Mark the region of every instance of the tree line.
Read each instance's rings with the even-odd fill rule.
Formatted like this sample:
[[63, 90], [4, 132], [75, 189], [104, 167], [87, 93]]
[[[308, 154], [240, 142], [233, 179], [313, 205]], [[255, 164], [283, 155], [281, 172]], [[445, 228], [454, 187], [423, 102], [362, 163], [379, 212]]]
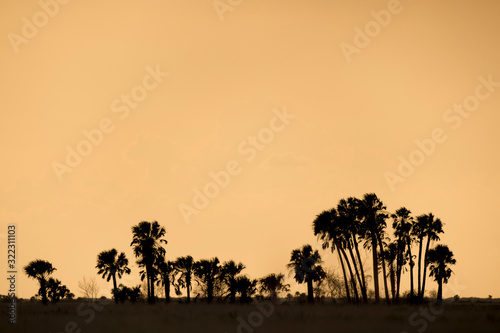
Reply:
[[[442, 301], [442, 288], [452, 274], [450, 266], [456, 263], [452, 253], [446, 245], [439, 244], [431, 248], [432, 243], [440, 240], [439, 235], [443, 233], [443, 223], [431, 213], [420, 215], [414, 218], [409, 210], [403, 207], [390, 214], [380, 199], [374, 193], [366, 193], [361, 200], [353, 197], [340, 200], [336, 207], [324, 211], [317, 215], [312, 224], [313, 233], [317, 236], [323, 248], [337, 253], [344, 283], [343, 293], [347, 302], [368, 302], [368, 273], [361, 258], [361, 247], [372, 254], [373, 285], [375, 302], [380, 302], [379, 274], [381, 270], [386, 303], [397, 303], [401, 301], [401, 276], [409, 268], [410, 277], [410, 302], [423, 302], [427, 273], [438, 283], [437, 299]], [[284, 273], [270, 274], [258, 280], [250, 278], [241, 272], [246, 268], [241, 262], [227, 261], [221, 263], [217, 257], [195, 261], [192, 256], [180, 257], [173, 261], [167, 260], [164, 245], [168, 244], [164, 237], [167, 230], [157, 222], [143, 221], [132, 227], [132, 240], [131, 245], [139, 270], [140, 281], [145, 281], [146, 299], [151, 304], [158, 300], [154, 288], [163, 288], [166, 302], [171, 302], [171, 289], [179, 296], [184, 288], [187, 302], [191, 301], [193, 287], [197, 287], [200, 295], [210, 304], [215, 298], [235, 303], [238, 297], [241, 303], [250, 302], [257, 292], [270, 298], [277, 298], [281, 292], [288, 292], [290, 287], [285, 281]], [[129, 261], [124, 252], [111, 249], [98, 253], [96, 265], [97, 273], [113, 285], [112, 294], [115, 302], [135, 301], [141, 297], [141, 286], [129, 287], [117, 284], [124, 274], [130, 274]], [[287, 268], [296, 282], [306, 284], [308, 302], [314, 302], [314, 282], [317, 288], [327, 277], [319, 252], [307, 244], [292, 251]], [[24, 269], [28, 276], [38, 280], [40, 287], [38, 292], [43, 304], [74, 296], [61, 282], [50, 277], [55, 270], [50, 262], [38, 259], [29, 263]], [[387, 225], [392, 221], [393, 237], [392, 241], [387, 230]], [[415, 288], [415, 270], [417, 275]]]

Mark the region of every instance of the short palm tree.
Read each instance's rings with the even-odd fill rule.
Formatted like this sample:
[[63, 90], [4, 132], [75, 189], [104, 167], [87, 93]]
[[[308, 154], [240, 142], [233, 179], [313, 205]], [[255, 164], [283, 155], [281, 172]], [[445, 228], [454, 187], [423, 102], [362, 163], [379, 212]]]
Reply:
[[290, 285], [285, 283], [285, 278], [284, 274], [276, 274], [272, 273], [274, 274], [270, 274], [259, 280], [260, 284], [260, 289], [258, 290], [262, 293], [267, 293], [270, 298], [275, 299], [277, 298], [280, 292], [288, 292], [290, 289]]
[[453, 256], [453, 252], [449, 250], [448, 246], [444, 245], [438, 245], [434, 248], [428, 251], [428, 258], [430, 274], [438, 284], [437, 302], [440, 303], [442, 302], [442, 297], [443, 283], [447, 283], [450, 277], [451, 277], [452, 271], [449, 265], [453, 265], [457, 263]]
[[240, 302], [244, 304], [245, 303], [249, 303], [251, 299], [252, 296], [256, 293], [257, 289], [256, 284], [257, 286], [257, 280], [252, 280], [250, 279], [246, 276], [240, 276], [236, 278], [236, 281], [237, 291], [240, 295]]
[[237, 277], [245, 267], [242, 263], [236, 263], [232, 260], [223, 263], [221, 273], [221, 278], [223, 282], [226, 286], [229, 293], [231, 303], [235, 303], [237, 290]]
[[23, 268], [28, 277], [34, 278], [39, 281], [40, 286], [39, 293], [42, 298], [42, 302], [44, 305], [48, 304], [47, 291], [47, 287], [48, 277], [56, 270], [50, 262], [38, 259], [37, 260], [31, 261], [28, 265]]
[[130, 274], [131, 270], [128, 266], [128, 260], [124, 252], [122, 252], [118, 255], [117, 249], [112, 249], [107, 251], [103, 251], [98, 254], [96, 267], [99, 275], [108, 282], [112, 279], [113, 285], [113, 295], [116, 303], [118, 303], [118, 296], [117, 277], [121, 278], [123, 274]]
[[215, 257], [209, 260], [201, 260], [195, 263], [194, 268], [194, 273], [200, 284], [204, 285], [206, 295], [208, 303], [212, 302], [214, 297], [214, 286], [221, 273], [221, 267], [219, 264], [219, 259]]
[[308, 301], [313, 304], [314, 301], [313, 286], [313, 282], [318, 282], [325, 278], [326, 274], [320, 264], [322, 263], [318, 250], [314, 251], [310, 245], [305, 245], [300, 249], [292, 250], [290, 262], [287, 266], [291, 273], [294, 274], [294, 278], [299, 284], [306, 283], [308, 291]]
[[192, 287], [192, 280], [194, 272], [195, 267], [195, 263], [192, 256], [187, 256], [185, 257], [181, 257], [177, 259], [174, 265], [175, 270], [175, 274], [177, 278], [177, 282], [178, 286], [182, 288], [186, 288], [187, 294], [187, 302], [190, 303], [190, 294]]
[[171, 261], [166, 261], [162, 256], [156, 266], [160, 274], [160, 278], [157, 282], [157, 284], [161, 284], [164, 287], [166, 304], [170, 302], [170, 286], [174, 283], [173, 279], [175, 270], [175, 263]]

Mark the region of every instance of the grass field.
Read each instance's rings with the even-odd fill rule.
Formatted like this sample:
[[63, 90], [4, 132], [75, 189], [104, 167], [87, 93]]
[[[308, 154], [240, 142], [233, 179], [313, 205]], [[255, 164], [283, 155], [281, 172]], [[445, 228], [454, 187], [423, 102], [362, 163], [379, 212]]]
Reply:
[[18, 303], [16, 325], [8, 324], [7, 316], [8, 312], [7, 304], [2, 303], [1, 314], [0, 332], [33, 332], [72, 333], [87, 332], [91, 333], [112, 332], [229, 332], [247, 333], [258, 332], [407, 332], [500, 332], [500, 304], [446, 304], [440, 308], [429, 305], [412, 306], [406, 305], [397, 306], [377, 305], [295, 304], [254, 303], [247, 305], [214, 304], [210, 305], [201, 303], [181, 304], [159, 304], [152, 306], [145, 304], [128, 304], [100, 303], [94, 304], [82, 302], [61, 303], [46, 306], [36, 303]]

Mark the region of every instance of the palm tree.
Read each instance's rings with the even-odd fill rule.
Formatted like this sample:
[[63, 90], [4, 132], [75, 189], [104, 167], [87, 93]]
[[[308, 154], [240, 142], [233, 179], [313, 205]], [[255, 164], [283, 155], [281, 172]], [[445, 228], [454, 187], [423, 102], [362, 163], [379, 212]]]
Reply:
[[187, 294], [187, 302], [190, 303], [190, 294], [192, 287], [192, 278], [194, 273], [195, 267], [195, 263], [192, 256], [188, 256], [184, 257], [181, 257], [177, 259], [174, 265], [175, 275], [180, 274], [177, 279], [178, 286], [182, 288], [186, 288]]
[[155, 280], [158, 272], [154, 267], [159, 257], [165, 256], [165, 250], [162, 246], [162, 244], [167, 244], [166, 240], [161, 238], [165, 236], [166, 232], [165, 228], [159, 225], [160, 224], [156, 221], [151, 222], [143, 221], [132, 227], [133, 239], [131, 243], [139, 266], [143, 268], [143, 278], [147, 277], [148, 301], [150, 303], [155, 303], [154, 288]]
[[385, 213], [386, 207], [378, 197], [373, 193], [367, 193], [359, 203], [359, 215], [362, 220], [360, 226], [361, 237], [365, 240], [366, 246], [371, 244], [373, 264], [373, 276], [375, 296], [375, 301], [379, 302], [380, 297], [378, 269], [378, 253], [377, 249], [381, 238], [381, 234], [386, 226], [385, 221], [387, 217]]
[[294, 279], [300, 284], [306, 282], [308, 291], [308, 301], [313, 304], [314, 300], [313, 287], [313, 282], [321, 281], [326, 275], [321, 265], [322, 261], [318, 251], [314, 251], [310, 245], [305, 245], [300, 249], [292, 250], [290, 262], [287, 266], [290, 271], [294, 274]]
[[[361, 228], [361, 223], [359, 207], [360, 203], [358, 198], [350, 197], [346, 200], [342, 198], [337, 206], [337, 210], [342, 223], [343, 229], [345, 233], [345, 237], [347, 240], [348, 247], [347, 248], [350, 254], [359, 284], [364, 303], [368, 302], [367, 293], [366, 282], [364, 274], [364, 269], [360, 254], [358, 245], [360, 241], [358, 238]], [[356, 259], [351, 248], [354, 247], [356, 254]]]
[[62, 299], [72, 299], [74, 296], [66, 286], [61, 284], [63, 283], [60, 280], [49, 278], [46, 285], [48, 299], [50, 299], [51, 303], [56, 303]]
[[397, 279], [396, 301], [399, 301], [400, 289], [401, 273], [408, 257], [410, 263], [410, 299], [413, 299], [414, 295], [414, 283], [413, 274], [414, 262], [412, 252], [412, 244], [414, 241], [412, 234], [412, 228], [414, 224], [414, 221], [410, 211], [404, 207], [399, 208], [394, 215], [392, 214], [393, 221], [392, 225], [398, 246], [397, 257], [397, 273], [396, 271]]
[[346, 296], [349, 303], [351, 301], [350, 294], [350, 289], [343, 257], [347, 258], [344, 251], [342, 237], [343, 233], [340, 229], [338, 215], [336, 208], [332, 208], [331, 210], [320, 213], [313, 222], [313, 229], [314, 233], [319, 239], [323, 241], [322, 246], [323, 249], [331, 248], [332, 253], [336, 248], [343, 273], [344, 282], [346, 291]]
[[452, 274], [452, 270], [447, 266], [456, 264], [456, 261], [453, 257], [453, 252], [449, 250], [448, 246], [444, 245], [438, 245], [434, 248], [428, 251], [428, 258], [430, 274], [438, 284], [437, 302], [440, 304], [442, 301], [442, 295], [443, 283], [447, 283]]
[[[435, 219], [433, 213], [417, 216], [417, 221], [413, 227], [413, 231], [414, 235], [418, 237], [419, 245], [418, 272], [419, 276], [418, 277], [419, 284], [418, 282], [418, 297], [419, 301], [423, 301], [425, 290], [426, 272], [428, 264], [427, 256], [429, 249], [431, 241], [437, 241], [440, 239], [438, 235], [443, 232], [443, 225], [440, 219]], [[427, 238], [427, 242], [425, 250], [423, 256], [422, 253], [424, 238]], [[423, 273], [421, 267], [421, 266], [422, 257], [424, 258]]]
[[259, 280], [260, 284], [260, 290], [259, 288], [260, 293], [267, 293], [271, 299], [277, 299], [279, 292], [288, 292], [290, 289], [290, 285], [285, 283], [285, 278], [284, 274], [273, 274], [275, 273], [267, 275]]
[[28, 277], [34, 278], [39, 281], [40, 286], [39, 293], [42, 298], [42, 302], [44, 305], [48, 304], [47, 293], [47, 280], [50, 275], [56, 270], [50, 262], [38, 259], [37, 260], [31, 261], [28, 265], [23, 268]]
[[130, 274], [131, 270], [128, 266], [128, 260], [126, 257], [124, 252], [120, 252], [119, 256], [117, 250], [113, 248], [113, 249], [99, 253], [97, 259], [97, 263], [96, 267], [98, 270], [98, 274], [101, 275], [102, 273], [102, 278], [109, 282], [111, 278], [113, 282], [113, 295], [116, 303], [118, 303], [118, 294], [117, 281], [116, 277], [121, 278], [123, 274]]
[[174, 283], [173, 279], [175, 270], [175, 263], [171, 261], [165, 261], [165, 257], [161, 257], [156, 265], [160, 275], [160, 279], [157, 282], [158, 285], [162, 285], [164, 287], [166, 304], [170, 302], [170, 286]]
[[389, 269], [389, 274], [391, 287], [392, 301], [396, 301], [396, 296], [397, 290], [396, 292], [397, 276], [396, 278], [398, 268], [397, 265], [398, 252], [399, 250], [397, 241], [389, 243], [383, 254], [385, 261]]
[[215, 257], [210, 260], [200, 260], [194, 264], [194, 273], [197, 278], [199, 282], [205, 286], [206, 295], [208, 303], [212, 302], [214, 297], [214, 286], [221, 273], [221, 267], [219, 264], [219, 259]]
[[241, 273], [241, 271], [246, 268], [241, 262], [237, 264], [232, 260], [230, 261], [224, 262], [222, 267], [221, 274], [221, 278], [223, 282], [226, 286], [229, 292], [230, 300], [231, 303], [235, 303], [236, 298], [237, 286], [237, 275]]
[[246, 276], [240, 276], [236, 278], [236, 285], [237, 291], [240, 295], [240, 302], [243, 303], [248, 303], [250, 302], [251, 298], [255, 293], [257, 290], [256, 286], [257, 284], [257, 280], [252, 280], [250, 279]]

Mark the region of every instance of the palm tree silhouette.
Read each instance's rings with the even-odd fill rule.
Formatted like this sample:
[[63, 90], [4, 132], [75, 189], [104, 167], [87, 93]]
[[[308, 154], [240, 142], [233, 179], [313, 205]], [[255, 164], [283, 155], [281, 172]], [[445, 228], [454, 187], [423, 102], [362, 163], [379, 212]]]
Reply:
[[[359, 210], [360, 202], [358, 198], [350, 197], [346, 200], [342, 198], [337, 206], [337, 210], [347, 239], [347, 248], [350, 254], [359, 284], [364, 303], [368, 301], [367, 295], [366, 280], [365, 280], [363, 264], [361, 258], [358, 245], [360, 241], [357, 236], [360, 232], [361, 227], [360, 208]], [[352, 249], [353, 246], [356, 252], [356, 259], [354, 256]]]
[[48, 304], [47, 293], [47, 280], [50, 275], [56, 270], [50, 262], [38, 259], [37, 260], [31, 261], [28, 265], [23, 268], [28, 277], [34, 278], [39, 281], [40, 286], [39, 293], [42, 298], [42, 302], [44, 305]]
[[212, 302], [214, 297], [214, 285], [216, 281], [219, 277], [221, 272], [221, 267], [219, 264], [219, 259], [215, 257], [209, 260], [201, 260], [195, 263], [194, 269], [194, 273], [197, 278], [201, 284], [204, 284], [206, 289], [206, 294], [208, 303]]
[[47, 293], [47, 298], [51, 300], [49, 301], [52, 303], [56, 303], [62, 299], [66, 298], [71, 300], [74, 296], [66, 286], [61, 284], [63, 283], [60, 280], [49, 278], [46, 285]]
[[440, 241], [439, 234], [443, 232], [443, 224], [439, 218], [435, 219], [433, 214], [429, 214], [425, 215], [427, 220], [426, 229], [427, 242], [426, 247], [424, 258], [424, 264], [422, 282], [422, 287], [420, 295], [420, 299], [422, 302], [425, 293], [426, 273], [429, 262], [428, 261], [428, 253], [431, 241]]
[[162, 246], [162, 244], [167, 244], [166, 240], [161, 238], [165, 236], [166, 232], [165, 228], [159, 225], [160, 224], [156, 221], [151, 222], [143, 221], [132, 227], [133, 239], [131, 243], [139, 266], [143, 268], [142, 278], [146, 277], [147, 281], [148, 296], [148, 301], [150, 304], [155, 302], [154, 287], [156, 277], [158, 273], [154, 263], [158, 262], [158, 257], [161, 257], [165, 255], [165, 250]]
[[236, 285], [237, 291], [240, 295], [240, 302], [243, 303], [249, 303], [251, 299], [252, 296], [256, 293], [257, 289], [256, 284], [257, 286], [257, 280], [252, 280], [250, 279], [246, 276], [240, 276], [236, 278]]
[[375, 302], [379, 302], [380, 298], [378, 268], [378, 253], [377, 249], [381, 242], [379, 242], [381, 238], [381, 234], [386, 226], [385, 221], [386, 215], [382, 212], [386, 211], [386, 207], [378, 197], [373, 193], [367, 193], [359, 203], [359, 212], [362, 219], [360, 227], [360, 232], [362, 237], [365, 241], [365, 245], [371, 246], [373, 263], [373, 276], [375, 295]]
[[232, 260], [230, 261], [224, 262], [222, 267], [221, 276], [223, 282], [226, 286], [229, 292], [230, 300], [231, 303], [235, 303], [237, 290], [237, 275], [241, 273], [241, 271], [246, 268], [241, 262], [237, 264]]
[[318, 239], [323, 240], [322, 247], [324, 249], [331, 247], [332, 254], [336, 248], [338, 254], [342, 269], [347, 299], [349, 303], [351, 301], [350, 294], [350, 289], [344, 262], [344, 256], [347, 260], [343, 245], [343, 233], [338, 222], [338, 214], [335, 208], [332, 208], [331, 210], [320, 213], [313, 222], [313, 227], [314, 235], [318, 236]]
[[391, 291], [392, 301], [396, 301], [396, 292], [397, 276], [396, 278], [398, 268], [397, 265], [398, 252], [399, 250], [397, 240], [388, 244], [385, 250], [382, 254], [389, 270], [390, 283], [391, 287]]
[[[428, 265], [427, 256], [429, 250], [430, 242], [439, 239], [438, 233], [443, 233], [442, 227], [442, 223], [439, 219], [435, 219], [433, 213], [417, 216], [416, 221], [413, 226], [412, 234], [417, 237], [419, 245], [418, 270], [418, 299], [421, 303], [423, 299], [425, 288], [426, 270]], [[422, 252], [424, 240], [427, 236], [427, 244], [423, 254]], [[424, 264], [422, 270], [422, 258], [424, 258]]]
[[392, 214], [393, 222], [392, 226], [394, 230], [394, 233], [398, 247], [397, 256], [397, 269], [396, 267], [397, 282], [396, 301], [399, 300], [400, 291], [401, 273], [407, 259], [409, 259], [410, 269], [410, 299], [413, 300], [414, 296], [414, 281], [413, 274], [414, 262], [412, 252], [412, 244], [414, 241], [412, 234], [412, 230], [414, 223], [414, 221], [410, 211], [404, 207], [402, 207], [397, 210], [395, 214]]
[[314, 303], [313, 282], [320, 281], [327, 276], [321, 265], [322, 261], [318, 251], [314, 251], [310, 245], [305, 245], [300, 249], [292, 250], [290, 262], [287, 266], [290, 271], [294, 274], [294, 278], [299, 284], [306, 283], [308, 291], [308, 300], [310, 303]]
[[99, 253], [97, 259], [97, 263], [96, 267], [98, 270], [98, 274], [101, 275], [102, 273], [102, 278], [109, 282], [112, 278], [113, 286], [113, 296], [117, 304], [118, 302], [118, 294], [117, 281], [116, 277], [121, 278], [123, 274], [130, 274], [131, 271], [128, 267], [128, 260], [126, 257], [124, 252], [120, 252], [119, 256], [117, 250], [113, 248], [113, 249]]
[[453, 252], [449, 250], [448, 246], [444, 245], [438, 245], [434, 248], [428, 251], [428, 258], [430, 274], [438, 284], [437, 302], [440, 304], [442, 301], [442, 297], [443, 283], [447, 283], [452, 274], [452, 270], [447, 266], [456, 264], [456, 261], [453, 257]]
[[259, 280], [260, 286], [259, 293], [267, 293], [271, 299], [277, 299], [279, 292], [288, 292], [290, 289], [290, 285], [285, 283], [285, 278], [284, 274], [273, 274], [275, 273], [267, 275]]
[[157, 282], [158, 285], [162, 285], [164, 287], [166, 303], [170, 303], [170, 287], [174, 282], [175, 263], [171, 261], [165, 261], [165, 257], [159, 257], [159, 261], [156, 265], [160, 275], [160, 279]]
[[192, 256], [188, 256], [184, 257], [181, 257], [176, 260], [174, 267], [175, 271], [175, 275], [180, 274], [177, 279], [178, 288], [186, 288], [187, 294], [187, 302], [190, 303], [190, 294], [192, 287], [192, 279], [194, 272], [195, 267], [195, 263]]

